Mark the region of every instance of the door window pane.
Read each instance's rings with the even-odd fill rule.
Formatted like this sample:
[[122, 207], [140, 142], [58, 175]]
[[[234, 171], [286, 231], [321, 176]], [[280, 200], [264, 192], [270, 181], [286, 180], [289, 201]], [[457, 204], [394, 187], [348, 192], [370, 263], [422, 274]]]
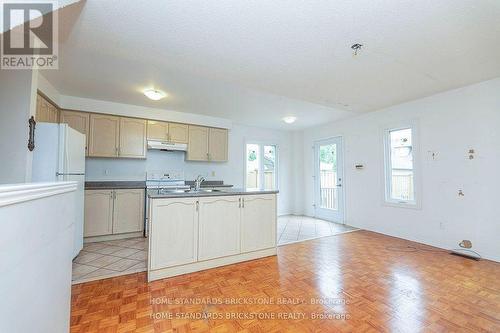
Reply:
[[320, 145], [319, 150], [320, 185], [320, 207], [322, 208], [336, 210], [338, 209], [337, 180], [337, 144], [328, 144], [326, 145]]
[[276, 188], [276, 146], [272, 146], [264, 146], [264, 189], [269, 190]]
[[259, 145], [255, 144], [247, 144], [246, 149], [246, 187], [252, 189], [257, 189], [261, 187], [260, 180], [259, 170], [260, 166], [260, 150]]

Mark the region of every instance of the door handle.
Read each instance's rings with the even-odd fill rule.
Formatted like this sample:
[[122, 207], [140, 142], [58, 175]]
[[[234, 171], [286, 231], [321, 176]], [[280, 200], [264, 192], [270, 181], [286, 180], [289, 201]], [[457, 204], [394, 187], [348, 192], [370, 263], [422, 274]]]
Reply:
[[336, 187], [342, 187], [342, 185], [341, 184], [337, 184]]

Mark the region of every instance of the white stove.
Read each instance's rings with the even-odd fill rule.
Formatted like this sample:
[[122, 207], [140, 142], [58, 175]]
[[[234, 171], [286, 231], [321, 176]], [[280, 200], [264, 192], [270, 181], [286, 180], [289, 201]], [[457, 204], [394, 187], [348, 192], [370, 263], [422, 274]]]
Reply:
[[155, 172], [147, 173], [146, 186], [147, 190], [153, 190], [155, 189], [159, 191], [163, 190], [174, 189], [188, 189], [191, 187], [185, 184], [184, 176], [184, 172], [174, 171], [169, 171], [165, 172]]

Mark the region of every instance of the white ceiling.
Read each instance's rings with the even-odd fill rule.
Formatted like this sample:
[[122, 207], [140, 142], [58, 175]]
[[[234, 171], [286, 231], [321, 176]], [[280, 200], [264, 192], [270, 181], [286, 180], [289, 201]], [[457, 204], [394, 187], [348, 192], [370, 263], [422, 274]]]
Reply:
[[[42, 73], [62, 94], [203, 114], [231, 119], [236, 122], [276, 128], [302, 128], [374, 110], [473, 83], [500, 76], [500, 0], [424, 0], [412, 1], [382, 0], [339, 0], [309, 1], [297, 0], [249, 1], [237, 0], [161, 1], [86, 0], [77, 15], [64, 8], [61, 18], [64, 40], [61, 46], [60, 69]], [[148, 101], [139, 91], [152, 86], [165, 90], [171, 96], [159, 102]], [[285, 125], [280, 119], [287, 115], [297, 115], [298, 121], [293, 126]], [[357, 41], [365, 46], [358, 56], [353, 57], [350, 46]]]

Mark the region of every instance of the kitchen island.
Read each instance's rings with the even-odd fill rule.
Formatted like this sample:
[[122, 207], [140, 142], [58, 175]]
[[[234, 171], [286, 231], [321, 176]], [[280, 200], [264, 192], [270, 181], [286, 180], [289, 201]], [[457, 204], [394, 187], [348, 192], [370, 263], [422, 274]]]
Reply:
[[254, 190], [229, 188], [221, 190], [177, 191], [163, 191], [153, 190], [147, 192], [150, 202], [148, 211], [149, 235], [148, 280], [150, 281], [268, 256], [276, 255], [276, 232], [277, 222], [276, 195], [279, 191], [269, 190]]

